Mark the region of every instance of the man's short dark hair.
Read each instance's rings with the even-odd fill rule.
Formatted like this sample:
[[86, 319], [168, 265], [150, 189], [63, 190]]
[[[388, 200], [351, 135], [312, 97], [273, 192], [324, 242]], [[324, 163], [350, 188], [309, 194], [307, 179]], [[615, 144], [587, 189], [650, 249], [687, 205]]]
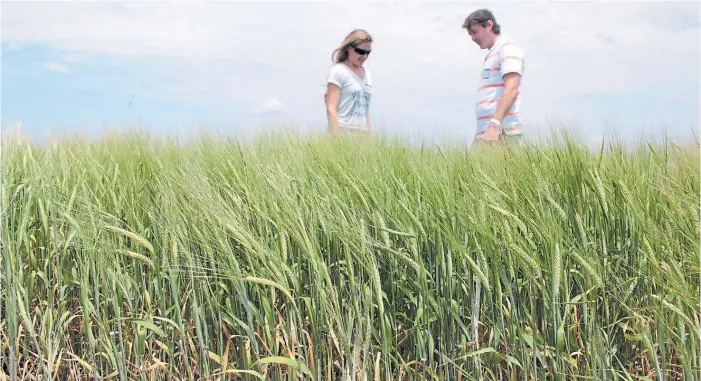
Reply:
[[491, 20], [493, 22], [493, 26], [492, 30], [496, 35], [500, 34], [500, 27], [491, 11], [487, 9], [481, 9], [471, 13], [465, 20], [462, 27], [470, 31], [473, 25], [480, 25], [485, 28], [488, 26], [487, 22]]

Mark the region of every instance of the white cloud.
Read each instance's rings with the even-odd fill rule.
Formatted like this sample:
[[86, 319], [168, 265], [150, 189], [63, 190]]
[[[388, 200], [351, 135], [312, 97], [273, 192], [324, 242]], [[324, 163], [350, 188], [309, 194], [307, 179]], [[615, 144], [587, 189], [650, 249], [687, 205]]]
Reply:
[[[484, 7], [493, 9], [504, 34], [521, 42], [526, 52], [526, 69], [522, 88], [524, 118], [543, 123], [556, 116], [598, 123], [597, 109], [591, 100], [603, 97], [650, 94], [662, 101], [677, 100], [680, 94], [689, 94], [687, 121], [698, 123], [699, 55], [699, 4], [694, 2], [664, 3], [636, 2], [429, 2], [287, 2], [86, 2], [64, 3], [40, 2], [14, 2], [3, 5], [3, 40], [15, 44], [45, 43], [65, 53], [83, 56], [98, 53], [173, 70], [179, 77], [178, 91], [159, 89], [161, 96], [177, 98], [205, 98], [253, 104], [273, 93], [285, 101], [293, 121], [310, 120], [324, 122], [323, 95], [332, 51], [350, 30], [364, 27], [374, 35], [373, 52], [366, 65], [374, 74], [373, 110], [377, 118], [396, 125], [425, 123], [474, 130], [474, 98], [480, 66], [485, 55], [461, 28], [462, 21], [473, 10]], [[621, 118], [632, 121], [636, 115], [620, 114]], [[681, 115], [659, 115], [677, 120]]]
[[281, 113], [284, 109], [284, 105], [277, 98], [271, 97], [260, 103], [255, 105], [252, 110], [253, 115], [272, 115]]
[[43, 66], [47, 69], [47, 70], [57, 72], [70, 72], [70, 69], [66, 66], [62, 64], [56, 63], [48, 63]]

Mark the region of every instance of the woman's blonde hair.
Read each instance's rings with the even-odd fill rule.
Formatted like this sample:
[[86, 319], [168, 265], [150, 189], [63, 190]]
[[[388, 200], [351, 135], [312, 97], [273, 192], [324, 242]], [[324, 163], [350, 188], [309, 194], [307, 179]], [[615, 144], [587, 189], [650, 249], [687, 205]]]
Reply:
[[358, 44], [368, 42], [372, 42], [372, 38], [366, 30], [362, 29], [356, 29], [349, 33], [339, 47], [333, 51], [332, 56], [332, 60], [336, 63], [345, 62], [348, 58], [348, 48], [357, 46]]

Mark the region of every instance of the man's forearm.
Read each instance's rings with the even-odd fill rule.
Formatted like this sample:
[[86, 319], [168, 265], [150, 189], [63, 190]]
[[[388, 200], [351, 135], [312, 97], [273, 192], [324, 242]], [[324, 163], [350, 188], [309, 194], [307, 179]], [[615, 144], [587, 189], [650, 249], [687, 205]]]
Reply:
[[518, 89], [505, 88], [505, 89], [498, 103], [497, 108], [493, 116], [493, 118], [501, 122], [502, 122], [508, 112], [511, 108], [518, 94]]

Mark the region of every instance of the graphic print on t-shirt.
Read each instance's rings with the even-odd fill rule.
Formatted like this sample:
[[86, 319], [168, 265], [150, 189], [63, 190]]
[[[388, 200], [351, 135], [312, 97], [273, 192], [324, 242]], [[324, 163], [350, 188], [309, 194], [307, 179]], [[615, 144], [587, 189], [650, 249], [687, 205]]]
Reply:
[[371, 93], [369, 92], [370, 86], [369, 84], [365, 84], [365, 91], [358, 91], [360, 90], [353, 91], [350, 95], [350, 100], [351, 104], [349, 114], [350, 117], [355, 118], [363, 118], [368, 116], [369, 104], [371, 96]]

